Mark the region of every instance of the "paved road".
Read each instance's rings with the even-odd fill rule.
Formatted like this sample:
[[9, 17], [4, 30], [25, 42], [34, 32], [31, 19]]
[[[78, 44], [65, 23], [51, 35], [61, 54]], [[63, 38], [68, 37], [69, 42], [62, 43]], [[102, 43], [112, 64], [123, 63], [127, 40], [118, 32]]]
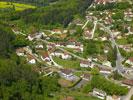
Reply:
[[[88, 23], [89, 21], [88, 19], [84, 25], [83, 25], [82, 29], [84, 29]], [[88, 9], [93, 6], [93, 2], [89, 7], [88, 5]]]
[[83, 25], [82, 29], [84, 29], [88, 23], [89, 21], [88, 19], [84, 25]]
[[95, 32], [97, 24], [98, 21], [96, 21], [98, 20], [94, 21], [94, 27], [92, 31], [92, 35], [91, 39], [93, 39]]
[[[106, 26], [101, 23], [99, 22], [97, 23], [103, 27], [105, 31], [109, 33], [111, 38], [110, 39], [110, 40], [112, 44], [113, 49], [115, 46], [117, 50], [117, 57], [116, 64], [116, 68], [114, 69], [118, 70], [119, 74], [120, 74], [125, 77], [124, 72], [126, 70], [124, 66], [122, 64], [123, 59], [124, 59], [121, 54], [119, 50], [118, 45], [115, 40], [114, 37], [114, 36], [111, 30], [107, 27], [104, 27]], [[127, 77], [126, 76], [126, 78], [127, 78]]]

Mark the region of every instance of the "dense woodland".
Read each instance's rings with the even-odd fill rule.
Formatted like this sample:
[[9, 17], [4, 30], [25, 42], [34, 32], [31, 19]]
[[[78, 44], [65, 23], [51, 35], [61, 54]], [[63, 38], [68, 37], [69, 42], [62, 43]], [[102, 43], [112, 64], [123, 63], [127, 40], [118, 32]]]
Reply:
[[[42, 26], [40, 27], [45, 26], [51, 28], [59, 26], [60, 27], [64, 26], [65, 27], [74, 19], [75, 15], [78, 15], [83, 16], [85, 13], [85, 11], [92, 2], [94, 0], [61, 0], [53, 4], [45, 6], [37, 7], [35, 8], [37, 9], [29, 9], [25, 10], [22, 12], [15, 12], [13, 8], [12, 9], [6, 9], [0, 10], [1, 13], [0, 18], [1, 19], [7, 20], [13, 22], [18, 22], [14, 24], [16, 24], [20, 26], [26, 26], [24, 25], [31, 26], [31, 25]], [[8, 14], [6, 13], [4, 12], [8, 12]]]
[[90, 4], [90, 0], [62, 0], [62, 1], [57, 3], [53, 5], [42, 8], [37, 9], [34, 11], [28, 12], [28, 15], [26, 10], [22, 14], [25, 16], [22, 16], [22, 18], [26, 23], [27, 24], [33, 23], [35, 22], [39, 24], [48, 25], [60, 25], [60, 24], [64, 26], [64, 27], [66, 26], [71, 22], [74, 17], [74, 15], [79, 14], [83, 15], [84, 14], [86, 9], [87, 9], [89, 4]]
[[0, 27], [0, 66], [0, 100], [44, 100], [44, 97], [46, 97], [52, 93], [59, 91], [60, 87], [57, 82], [57, 77], [59, 76], [55, 74], [54, 76], [45, 78], [42, 78], [34, 71], [33, 70], [34, 67], [32, 67], [26, 63], [26, 61], [22, 59], [17, 56], [16, 55], [14, 51], [15, 47], [13, 42], [16, 37], [12, 32], [10, 28], [6, 25], [3, 25], [1, 22]]

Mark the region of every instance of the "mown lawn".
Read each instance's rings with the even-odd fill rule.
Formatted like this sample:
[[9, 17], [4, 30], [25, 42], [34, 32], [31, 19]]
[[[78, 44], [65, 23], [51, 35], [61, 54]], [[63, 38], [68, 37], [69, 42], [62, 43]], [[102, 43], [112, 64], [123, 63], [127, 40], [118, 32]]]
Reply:
[[16, 3], [4, 2], [0, 1], [0, 8], [13, 8], [14, 5], [16, 11], [20, 11], [30, 8], [35, 8], [35, 6], [24, 4]]
[[65, 68], [75, 68], [76, 69], [80, 67], [80, 61], [78, 60], [70, 60], [72, 59], [68, 60], [64, 60], [58, 57], [53, 57], [53, 60], [58, 64], [64, 67]]
[[117, 39], [116, 42], [121, 45], [127, 44], [128, 42], [126, 38], [121, 38], [123, 39]]

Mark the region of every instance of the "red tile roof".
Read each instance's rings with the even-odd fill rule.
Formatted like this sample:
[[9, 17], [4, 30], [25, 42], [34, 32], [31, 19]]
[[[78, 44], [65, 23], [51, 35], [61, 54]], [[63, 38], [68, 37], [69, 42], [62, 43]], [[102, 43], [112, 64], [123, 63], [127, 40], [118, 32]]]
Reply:
[[72, 70], [68, 69], [61, 69], [61, 72], [67, 74], [67, 75], [72, 73]]
[[84, 64], [88, 64], [87, 65], [91, 63], [89, 61], [81, 60], [80, 63]]
[[130, 57], [129, 59], [132, 63], [133, 61], [133, 57]]
[[43, 54], [43, 58], [49, 57], [48, 52], [46, 52]]
[[17, 51], [15, 52], [20, 53], [24, 53], [25, 52], [24, 48], [19, 48], [15, 50]]
[[127, 80], [123, 80], [122, 83], [128, 85], [133, 86], [133, 80], [131, 80], [125, 79]]
[[91, 76], [90, 74], [86, 73], [84, 75], [83, 73], [83, 78], [89, 79]]
[[35, 57], [29, 54], [27, 56], [28, 60], [36, 59], [35, 58]]

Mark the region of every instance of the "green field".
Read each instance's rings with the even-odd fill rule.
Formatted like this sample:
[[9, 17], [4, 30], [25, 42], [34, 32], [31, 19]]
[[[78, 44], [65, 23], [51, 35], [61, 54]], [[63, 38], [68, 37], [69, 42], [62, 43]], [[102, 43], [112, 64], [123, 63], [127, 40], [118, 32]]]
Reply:
[[80, 61], [78, 60], [64, 60], [60, 58], [56, 57], [53, 57], [54, 61], [58, 64], [64, 67], [65, 68], [76, 68], [74, 69], [80, 68]]
[[13, 8], [14, 7], [16, 11], [20, 11], [30, 8], [35, 8], [35, 6], [24, 4], [16, 3], [4, 2], [0, 1], [0, 8]]

